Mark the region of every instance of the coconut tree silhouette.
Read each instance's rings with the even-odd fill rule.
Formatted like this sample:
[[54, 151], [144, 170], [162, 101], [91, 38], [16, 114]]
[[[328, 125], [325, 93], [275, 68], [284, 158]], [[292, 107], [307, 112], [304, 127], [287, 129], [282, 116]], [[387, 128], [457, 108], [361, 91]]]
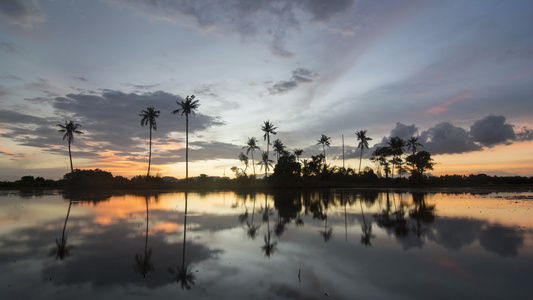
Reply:
[[411, 136], [407, 142], [406, 142], [408, 149], [408, 150], [412, 150], [414, 156], [415, 153], [416, 155], [417, 148], [418, 146], [422, 147], [424, 146], [420, 143], [418, 143], [418, 137]]
[[60, 124], [55, 125], [61, 128], [58, 132], [62, 132], [66, 133], [63, 136], [63, 140], [67, 139], [68, 143], [69, 157], [70, 159], [71, 173], [73, 173], [73, 167], [71, 151], [71, 145], [74, 141], [74, 134], [82, 134], [84, 133], [78, 130], [78, 128], [82, 126], [81, 125], [77, 123], [73, 123], [72, 121], [67, 122], [66, 120], [64, 125]]
[[261, 166], [261, 171], [264, 167], [265, 171], [265, 179], [267, 176], [269, 168], [272, 168], [272, 165], [273, 161], [269, 159], [268, 153], [267, 152], [263, 152], [262, 155], [262, 160], [257, 164]]
[[256, 175], [255, 167], [255, 163], [253, 153], [254, 155], [255, 150], [260, 150], [259, 146], [257, 144], [258, 141], [257, 140], [255, 137], [251, 137], [247, 139], [246, 146], [242, 147], [247, 149], [246, 154], [248, 155], [251, 151], [252, 162], [254, 175]]
[[372, 140], [372, 138], [366, 136], [367, 130], [361, 130], [355, 133], [359, 142], [358, 146], [356, 147], [361, 149], [360, 154], [359, 173], [361, 172], [361, 164], [363, 152], [364, 148], [368, 149], [369, 147], [368, 141]]
[[324, 167], [326, 164], [326, 157], [325, 146], [331, 147], [330, 146], [330, 142], [331, 138], [323, 134], [322, 134], [321, 138], [318, 141], [317, 145], [320, 145], [320, 143], [323, 147], [324, 163]]
[[195, 95], [190, 95], [192, 96], [186, 96], [186, 99], [179, 102], [177, 100], [176, 102], [180, 108], [177, 109], [173, 111], [172, 110], [172, 114], [176, 114], [180, 113], [183, 117], [184, 114], [186, 118], [186, 179], [188, 179], [188, 130], [189, 116], [190, 114], [194, 114], [196, 109], [199, 107], [199, 103], [198, 105], [199, 100], [195, 100]]
[[399, 137], [391, 137], [389, 142], [387, 142], [391, 151], [392, 156], [393, 154], [392, 165], [392, 171], [391, 176], [394, 177], [394, 170], [396, 165], [398, 165], [399, 161], [397, 160], [401, 159], [401, 156], [404, 152], [404, 147], [406, 146], [406, 142], [402, 139]]
[[71, 256], [71, 252], [70, 251], [75, 247], [71, 246], [67, 246], [67, 242], [66, 229], [69, 216], [72, 204], [72, 199], [70, 202], [69, 200], [69, 205], [61, 237], [61, 240], [56, 239], [55, 241], [56, 243], [56, 247], [52, 248], [50, 251], [49, 255], [51, 256], [55, 256], [55, 259], [63, 260], [67, 257]]
[[362, 199], [359, 199], [362, 217], [363, 219], [362, 230], [361, 243], [365, 245], [366, 246], [371, 246], [371, 240], [374, 236], [375, 237], [372, 233], [372, 225], [368, 226], [366, 223], [366, 221], [362, 205]]
[[264, 121], [264, 125], [260, 127], [262, 128], [261, 129], [264, 133], [264, 140], [268, 141], [267, 142], [267, 152], [266, 150], [267, 156], [267, 160], [269, 157], [269, 152], [270, 138], [270, 134], [275, 135], [278, 133], [274, 130], [278, 129], [268, 120], [266, 121]]
[[324, 205], [324, 209], [325, 211], [324, 215], [325, 221], [325, 226], [324, 231], [320, 231], [321, 234], [324, 239], [324, 242], [328, 242], [331, 239], [333, 231], [333, 228], [329, 228], [328, 230], [328, 217], [327, 213], [329, 205], [329, 199], [325, 198], [325, 200], [323, 197], [322, 201]]
[[141, 126], [144, 126], [143, 127], [148, 124], [150, 133], [149, 146], [149, 162], [148, 166], [147, 177], [149, 176], [150, 172], [151, 160], [152, 138], [152, 128], [155, 132], [157, 130], [157, 126], [156, 119], [159, 117], [160, 111], [156, 111], [153, 107], [147, 107], [147, 109], [146, 110], [142, 110], [140, 114], [138, 115], [142, 117], [141, 122]]
[[148, 196], [145, 196], [146, 210], [146, 224], [145, 241], [144, 254], [135, 254], [135, 268], [141, 275], [144, 279], [152, 271], [154, 271], [154, 266], [151, 260], [152, 256], [152, 250], [147, 248], [148, 242], [149, 217], [149, 200]]
[[279, 157], [285, 153], [286, 151], [286, 146], [280, 141], [282, 140], [276, 139], [274, 142], [273, 146], [274, 152], [275, 152], [277, 157], [277, 161], [279, 161]]
[[296, 156], [298, 162], [300, 162], [300, 156], [303, 154], [304, 150], [300, 148], [295, 148], [293, 151], [295, 156]]
[[175, 281], [180, 284], [181, 288], [184, 289], [190, 290], [196, 279], [194, 275], [190, 270], [185, 264], [186, 241], [187, 219], [187, 192], [185, 192], [185, 200], [184, 223], [184, 231], [183, 240], [182, 257], [181, 266], [177, 266], [177, 271], [169, 267], [169, 273], [171, 273], [173, 277], [173, 281]]

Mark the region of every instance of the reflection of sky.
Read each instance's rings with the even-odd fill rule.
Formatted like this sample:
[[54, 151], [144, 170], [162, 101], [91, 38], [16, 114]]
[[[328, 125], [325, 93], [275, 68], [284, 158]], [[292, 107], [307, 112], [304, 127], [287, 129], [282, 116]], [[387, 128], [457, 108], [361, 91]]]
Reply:
[[[56, 292], [66, 298], [76, 295], [76, 299], [130, 297], [168, 297], [183, 293], [189, 296], [221, 299], [254, 298], [319, 299], [327, 292], [332, 298], [395, 299], [472, 297], [497, 298], [503, 296], [528, 298], [521, 286], [525, 287], [533, 257], [530, 249], [531, 227], [523, 224], [520, 217], [504, 223], [491, 221], [492, 215], [467, 215], [469, 206], [451, 211], [451, 204], [468, 198], [471, 205], [492, 211], [505, 211], [510, 205], [519, 215], [533, 205], [530, 201], [484, 195], [480, 196], [437, 194], [427, 197], [427, 204], [436, 205], [435, 221], [422, 224], [421, 237], [411, 234], [398, 238], [393, 230], [379, 227], [373, 215], [386, 207], [386, 196], [381, 192], [375, 200], [368, 199], [361, 207], [358, 200], [343, 207], [333, 194], [328, 194], [327, 226], [333, 230], [332, 238], [326, 243], [319, 232], [324, 230], [325, 219], [314, 219], [311, 212], [306, 216], [302, 211], [303, 227], [296, 227], [294, 219], [286, 225], [286, 230], [278, 237], [274, 232], [275, 225], [285, 213], [276, 211], [269, 217], [268, 223], [262, 222], [260, 209], [264, 206], [264, 194], [257, 194], [254, 210], [252, 198], [235, 198], [233, 193], [189, 194], [185, 261], [196, 277], [196, 283], [190, 291], [182, 291], [178, 284], [172, 283], [168, 269], [181, 265], [184, 198], [182, 192], [149, 197], [149, 225], [148, 248], [152, 250], [152, 260], [155, 270], [144, 279], [135, 270], [135, 255], [144, 253], [146, 222], [146, 205], [144, 196], [119, 196], [94, 205], [78, 203], [72, 206], [66, 229], [68, 244], [73, 246], [72, 255], [61, 261], [47, 255], [61, 235], [69, 203], [57, 195], [24, 198], [13, 195], [0, 197], [3, 226], [0, 230], [0, 293], [9, 297], [29, 299], [57, 298]], [[360, 244], [362, 220], [361, 208], [375, 235], [369, 248]], [[239, 216], [247, 209], [249, 222], [253, 212], [255, 225], [260, 225], [255, 239], [248, 238], [246, 223], [239, 223]], [[278, 243], [273, 255], [267, 258], [262, 250], [268, 227], [271, 231], [271, 240]], [[396, 194], [390, 193], [391, 208], [398, 207], [401, 198], [406, 205], [413, 205], [410, 193]], [[274, 199], [300, 198], [299, 193], [269, 196], [269, 206], [274, 206]], [[311, 194], [311, 199], [320, 200], [320, 194]], [[406, 216], [409, 228], [416, 224]]]

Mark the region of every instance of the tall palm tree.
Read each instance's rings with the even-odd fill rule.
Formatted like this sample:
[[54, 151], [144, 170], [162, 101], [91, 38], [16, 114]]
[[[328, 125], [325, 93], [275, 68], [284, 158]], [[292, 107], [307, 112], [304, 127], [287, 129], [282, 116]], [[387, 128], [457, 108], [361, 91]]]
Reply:
[[275, 135], [278, 133], [275, 130], [278, 128], [274, 126], [275, 125], [268, 120], [266, 121], [264, 121], [264, 125], [260, 127], [262, 128], [261, 129], [264, 133], [264, 140], [268, 141], [267, 142], [267, 149], [266, 154], [267, 152], [267, 157], [268, 159], [269, 152], [270, 138], [270, 134]]
[[182, 252], [182, 257], [181, 266], [177, 266], [177, 273], [171, 267], [167, 270], [173, 275], [175, 281], [180, 284], [182, 289], [190, 290], [196, 279], [195, 276], [189, 268], [185, 264], [186, 239], [187, 221], [187, 192], [185, 192], [185, 205], [183, 229], [184, 233], [183, 237]]
[[361, 149], [360, 155], [359, 174], [361, 171], [361, 166], [362, 156], [364, 148], [368, 149], [369, 147], [368, 141], [372, 140], [372, 138], [366, 136], [367, 130], [361, 130], [355, 133], [357, 136], [357, 140], [360, 141], [357, 147]]
[[279, 161], [279, 157], [285, 152], [286, 152], [285, 150], [286, 146], [280, 141], [282, 140], [276, 139], [274, 142], [273, 146], [274, 152], [275, 152], [277, 157], [277, 161]]
[[153, 107], [147, 107], [147, 109], [140, 112], [142, 113], [138, 115], [142, 117], [141, 122], [141, 124], [143, 127], [148, 124], [150, 132], [149, 149], [149, 162], [148, 166], [147, 177], [149, 176], [151, 163], [151, 159], [152, 139], [152, 128], [155, 132], [157, 130], [157, 126], [156, 119], [157, 118], [159, 117], [160, 111], [156, 111]]
[[73, 123], [72, 121], [67, 122], [66, 120], [64, 125], [60, 124], [56, 125], [61, 128], [58, 132], [64, 132], [63, 140], [67, 139], [68, 143], [69, 157], [70, 159], [71, 173], [73, 173], [73, 166], [71, 152], [71, 145], [74, 141], [74, 133], [78, 134], [82, 134], [84, 133], [78, 130], [78, 128], [82, 126], [81, 125], [77, 123]]
[[259, 146], [257, 146], [257, 139], [254, 137], [250, 137], [243, 148], [246, 148], [247, 150], [246, 154], [248, 155], [251, 151], [252, 162], [254, 175], [256, 175], [255, 168], [255, 164], [253, 154], [255, 150], [260, 150]]
[[189, 116], [191, 113], [195, 113], [195, 111], [199, 106], [198, 101], [200, 100], [195, 100], [195, 96], [193, 95], [191, 96], [186, 96], [186, 99], [179, 102], [177, 100], [176, 102], [180, 108], [177, 109], [173, 111], [172, 110], [172, 114], [176, 114], [179, 113], [186, 116], [186, 179], [188, 179], [188, 128]]
[[326, 162], [326, 157], [325, 146], [331, 147], [330, 146], [330, 142], [331, 138], [323, 134], [322, 135], [320, 140], [319, 138], [317, 145], [320, 145], [320, 143], [323, 147], [324, 163], [325, 166]]
[[51, 249], [50, 254], [50, 256], [55, 256], [56, 260], [58, 259], [63, 260], [67, 257], [71, 256], [70, 250], [74, 248], [74, 246], [67, 246], [67, 242], [66, 229], [69, 216], [72, 204], [72, 200], [70, 200], [68, 209], [61, 237], [61, 240], [56, 239], [56, 247]]

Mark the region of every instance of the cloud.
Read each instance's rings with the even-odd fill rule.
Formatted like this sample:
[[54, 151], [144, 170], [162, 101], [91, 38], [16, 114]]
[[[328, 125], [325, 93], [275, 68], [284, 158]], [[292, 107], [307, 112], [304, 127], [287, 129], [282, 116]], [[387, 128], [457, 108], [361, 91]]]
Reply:
[[497, 144], [505, 143], [512, 140], [516, 140], [516, 136], [512, 125], [505, 123], [506, 119], [503, 115], [496, 116], [494, 115], [490, 115], [476, 121], [470, 128], [470, 133], [475, 141], [479, 143], [484, 146], [491, 147]]
[[288, 92], [297, 88], [299, 84], [304, 83], [310, 83], [318, 76], [313, 72], [303, 68], [298, 68], [292, 71], [292, 77], [288, 80], [278, 82], [273, 85], [269, 90], [270, 94], [283, 94]]
[[13, 54], [20, 53], [21, 51], [20, 47], [17, 44], [9, 42], [0, 42], [0, 50], [4, 51], [4, 52]]
[[43, 22], [47, 17], [40, 9], [36, 0], [2, 0], [0, 3], [0, 14], [7, 18], [10, 23], [18, 25], [25, 27], [32, 27], [34, 22]]
[[455, 126], [448, 122], [443, 122], [421, 133], [420, 137], [420, 141], [424, 146], [424, 150], [425, 150], [435, 155], [438, 154], [454, 154], [463, 153], [481, 150], [483, 148], [476, 144], [469, 133], [469, 132], [462, 128]]
[[[246, 1], [237, 0], [219, 1], [195, 1], [177, 0], [173, 1], [163, 0], [138, 0], [134, 1], [114, 0], [107, 1], [129, 9], [134, 13], [152, 20], [160, 20], [172, 22], [185, 26], [192, 26], [208, 34], [217, 35], [224, 35], [239, 34], [244, 40], [266, 42], [272, 54], [282, 57], [291, 57], [293, 53], [285, 48], [289, 33], [299, 29], [300, 24], [304, 21], [317, 22], [325, 22], [353, 7], [354, 0], [337, 0], [324, 2], [319, 0], [308, 1], [304, 0], [295, 1], [285, 0], [272, 1], [268, 0]], [[267, 41], [260, 41], [262, 36], [266, 37]]]

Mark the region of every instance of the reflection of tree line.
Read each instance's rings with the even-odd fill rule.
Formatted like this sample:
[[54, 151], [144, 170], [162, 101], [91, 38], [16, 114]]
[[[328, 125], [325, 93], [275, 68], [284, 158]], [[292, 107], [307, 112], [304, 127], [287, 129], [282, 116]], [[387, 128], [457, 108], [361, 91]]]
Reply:
[[[412, 193], [412, 203], [403, 200], [403, 195], [398, 193], [374, 191], [354, 191], [342, 190], [338, 191], [326, 189], [317, 191], [306, 190], [302, 192], [301, 190], [289, 191], [285, 190], [265, 195], [265, 203], [261, 210], [263, 224], [266, 224], [265, 244], [262, 248], [266, 256], [271, 256], [277, 246], [277, 242], [272, 241], [270, 225], [270, 216], [277, 214], [277, 219], [275, 223], [273, 232], [279, 239], [287, 229], [287, 224], [294, 222], [297, 227], [304, 226], [302, 214], [324, 222], [324, 229], [319, 231], [324, 241], [329, 242], [333, 235], [333, 228], [328, 222], [328, 211], [333, 207], [344, 207], [344, 213], [346, 234], [346, 241], [348, 237], [347, 207], [354, 207], [361, 211], [361, 245], [372, 246], [372, 239], [376, 237], [372, 232], [372, 221], [367, 219], [370, 212], [364, 212], [363, 202], [370, 208], [379, 200], [379, 211], [372, 214], [376, 225], [381, 228], [392, 229], [398, 237], [405, 237], [411, 235], [422, 238], [424, 231], [423, 227], [435, 221], [435, 206], [426, 204], [425, 193]], [[256, 193], [251, 193], [236, 194], [237, 201], [241, 200], [246, 211], [238, 216], [240, 224], [246, 224], [247, 235], [252, 239], [256, 238], [257, 231], [261, 225], [256, 224], [254, 220], [256, 203]], [[252, 201], [252, 214], [248, 212], [247, 200]], [[270, 194], [273, 199], [274, 207], [270, 207], [267, 199]], [[233, 204], [232, 208], [237, 208], [239, 204]]]

